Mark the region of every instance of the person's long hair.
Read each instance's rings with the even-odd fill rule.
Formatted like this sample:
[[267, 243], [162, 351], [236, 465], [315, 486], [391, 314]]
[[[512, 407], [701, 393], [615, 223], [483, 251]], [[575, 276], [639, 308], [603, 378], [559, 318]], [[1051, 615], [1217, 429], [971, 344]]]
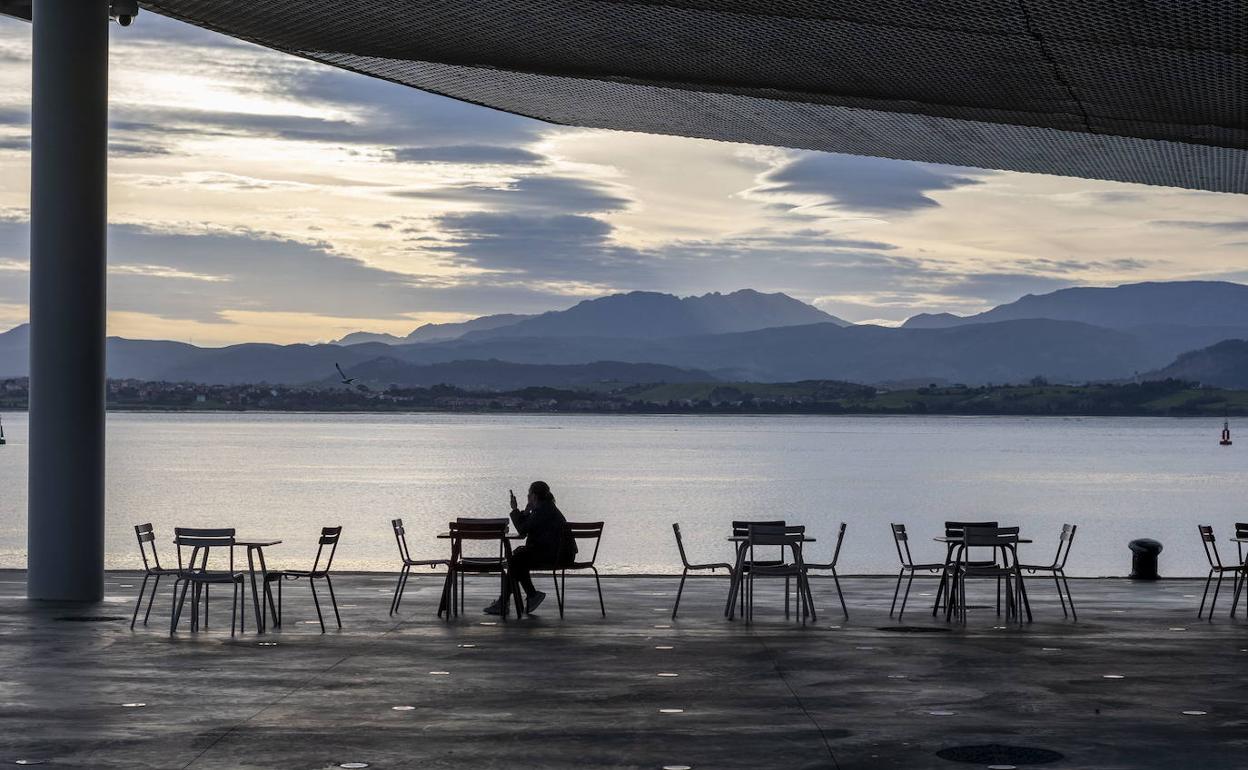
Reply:
[[532, 482], [529, 488], [529, 492], [540, 502], [554, 504], [555, 498], [549, 486], [546, 482], [540, 480]]

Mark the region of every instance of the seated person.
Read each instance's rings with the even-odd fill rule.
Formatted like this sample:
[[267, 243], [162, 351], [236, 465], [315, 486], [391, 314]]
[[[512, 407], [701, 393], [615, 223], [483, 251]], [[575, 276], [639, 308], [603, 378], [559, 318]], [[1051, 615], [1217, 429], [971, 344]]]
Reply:
[[547, 595], [534, 587], [530, 575], [532, 569], [550, 569], [573, 562], [577, 551], [575, 539], [568, 536], [565, 529], [566, 519], [555, 504], [555, 499], [548, 484], [542, 481], [535, 481], [529, 487], [526, 507], [523, 511], [519, 510], [514, 492], [510, 494], [511, 518], [519, 534], [526, 536], [526, 543], [514, 550], [509, 561], [508, 570], [513, 585], [504, 584], [501, 596], [483, 612], [493, 615], [501, 615], [516, 584], [526, 593], [526, 612], [532, 614], [540, 605]]

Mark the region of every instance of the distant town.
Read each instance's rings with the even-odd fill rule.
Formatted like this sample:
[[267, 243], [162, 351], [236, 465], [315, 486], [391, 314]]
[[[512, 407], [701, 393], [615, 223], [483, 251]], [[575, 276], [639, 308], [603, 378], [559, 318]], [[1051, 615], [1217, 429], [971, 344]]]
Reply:
[[[1037, 378], [1028, 384], [979, 386], [949, 385], [886, 389], [833, 381], [808, 381], [788, 383], [687, 383], [636, 385], [602, 383], [593, 388], [529, 387], [515, 390], [487, 391], [448, 386], [373, 389], [366, 386], [211, 385], [133, 380], [109, 380], [107, 388], [108, 409], [122, 411], [421, 412], [733, 414], [867, 414], [1203, 416], [1248, 416], [1248, 391], [1208, 388], [1177, 379], [1128, 384], [1060, 385]], [[0, 410], [25, 410], [30, 387], [27, 378], [0, 380]]]

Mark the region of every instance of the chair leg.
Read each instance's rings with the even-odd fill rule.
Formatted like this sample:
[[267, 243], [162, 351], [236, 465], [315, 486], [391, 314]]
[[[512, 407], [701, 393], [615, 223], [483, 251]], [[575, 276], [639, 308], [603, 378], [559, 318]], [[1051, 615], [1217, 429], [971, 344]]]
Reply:
[[[137, 620], [137, 615], [143, 603], [145, 596], [147, 586], [150, 575], [145, 573], [132, 616], [132, 621], [129, 628], [133, 630]], [[153, 593], [155, 592], [155, 588], [153, 588]]]
[[1063, 569], [1060, 573], [1062, 581], [1064, 585], [1066, 598], [1071, 614], [1073, 620], [1077, 621], [1077, 614], [1074, 603], [1068, 580]]
[[317, 613], [322, 633], [325, 633], [325, 629], [322, 614], [314, 584], [314, 580], [309, 577], [308, 582], [314, 601], [314, 603]]
[[159, 585], [163, 575], [158, 574], [155, 577], [153, 588], [148, 600], [148, 605], [145, 613], [144, 626], [148, 624], [153, 605], [157, 594]]
[[785, 588], [784, 592], [785, 602], [784, 601], [785, 616], [786, 620], [790, 618], [790, 577], [786, 576], [785, 579]]
[[341, 629], [342, 625], [338, 607], [330, 576], [326, 573], [325, 578], [331, 599], [331, 603], [334, 610], [336, 620], [338, 628]]
[[1206, 600], [1208, 596], [1210, 586], [1212, 582], [1214, 574], [1214, 570], [1210, 569], [1203, 592], [1200, 606], [1198, 610], [1198, 618], [1203, 617], [1203, 612]]
[[396, 610], [403, 579], [409, 567], [405, 564], [401, 569], [397, 579], [395, 589], [390, 606], [389, 615], [393, 616]]
[[236, 628], [236, 621], [238, 617], [237, 607], [238, 603], [238, 592], [239, 584], [234, 582], [232, 593], [231, 618], [231, 637], [235, 636]]
[[688, 571], [686, 568], [682, 573], [672, 612], [671, 619], [676, 619], [677, 614], [681, 598], [687, 577]]
[[283, 612], [283, 584], [286, 580], [282, 578], [277, 581], [278, 596], [277, 607], [277, 614], [275, 624], [276, 627], [280, 628], [282, 624]]
[[564, 614], [566, 605], [566, 569], [561, 571], [560, 578], [560, 588], [559, 605], [560, 619], [564, 618]]
[[893, 616], [897, 605], [902, 581], [906, 571], [902, 568], [899, 572], [889, 613], [889, 617]]
[[596, 567], [591, 567], [594, 574], [598, 595], [602, 617], [606, 617], [605, 603], [601, 586], [599, 574]]
[[[189, 581], [185, 581], [175, 577], [172, 594], [171, 613], [170, 636], [175, 633], [185, 601], [187, 590], [189, 586]], [[178, 594], [178, 586], [180, 582], [182, 585], [182, 591], [180, 601]]]
[[201, 584], [195, 583], [192, 588], [191, 593], [191, 607], [190, 630], [196, 633], [199, 629], [200, 607], [200, 600], [202, 589]]
[[1053, 577], [1063, 612], [1063, 617], [1068, 617], [1068, 612], [1062, 586], [1058, 574], [1054, 570]]
[[[915, 575], [914, 571], [910, 571], [906, 584], [906, 588], [901, 603], [899, 612], [897, 616], [899, 623], [902, 619], [908, 602], [908, 598]], [[898, 585], [900, 587], [900, 575]]]
[[1212, 620], [1215, 610], [1216, 604], [1220, 591], [1221, 586], [1223, 581], [1224, 573], [1220, 572], [1217, 575], [1217, 579], [1212, 599], [1210, 603], [1209, 612], [1209, 619]]
[[848, 611], [841, 586], [839, 582], [839, 576], [833, 567], [832, 572], [834, 582], [843, 611], [845, 618], [849, 617]]
[[561, 589], [557, 571], [552, 570], [551, 576], [556, 596], [557, 605], [561, 618], [563, 617], [564, 605], [564, 596]]
[[209, 600], [210, 584], [203, 584], [203, 602], [204, 606], [203, 619], [203, 629], [207, 632], [209, 625]]

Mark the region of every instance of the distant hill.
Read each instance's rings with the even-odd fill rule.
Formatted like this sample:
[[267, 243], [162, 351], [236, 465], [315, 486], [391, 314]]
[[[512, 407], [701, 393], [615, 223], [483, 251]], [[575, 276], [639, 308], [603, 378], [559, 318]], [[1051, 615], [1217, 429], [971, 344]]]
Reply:
[[334, 343], [342, 345], [351, 345], [372, 342], [379, 342], [385, 344], [403, 344], [442, 341], [458, 338], [469, 332], [488, 330], [517, 323], [533, 317], [532, 315], [514, 314], [498, 314], [478, 318], [463, 322], [437, 324], [433, 323], [422, 325], [404, 337], [381, 333], [358, 332], [347, 335]]
[[823, 323], [847, 326], [847, 322], [784, 294], [766, 294], [746, 289], [727, 294], [714, 293], [681, 298], [668, 294], [640, 291], [583, 301], [565, 311], [552, 311], [517, 323], [464, 334], [463, 339], [485, 339], [505, 337], [584, 337], [657, 339], [708, 334], [716, 334]]
[[906, 321], [903, 328], [944, 328], [967, 324], [1038, 318], [1074, 321], [1107, 328], [1124, 330], [1150, 326], [1213, 327], [1235, 327], [1248, 330], [1248, 286], [1229, 282], [1203, 281], [1178, 281], [1129, 284], [1116, 287], [1081, 287], [1064, 289], [1041, 295], [1026, 295], [1018, 300], [975, 315], [963, 317], [946, 313], [917, 315]]
[[[1138, 284], [1111, 289], [1072, 289], [1024, 299], [973, 317], [929, 316], [901, 328], [849, 324], [784, 295], [745, 291], [683, 298], [639, 291], [582, 302], [569, 309], [535, 316], [490, 316], [459, 324], [426, 325], [412, 334], [418, 341], [307, 345], [242, 344], [221, 348], [200, 348], [180, 343], [109, 338], [107, 348], [109, 377], [222, 384], [263, 383], [299, 385], [333, 381], [336, 363], [365, 382], [406, 384], [451, 384], [505, 389], [526, 384], [566, 387], [605, 380], [624, 382], [690, 382], [690, 377], [733, 381], [778, 382], [836, 380], [876, 385], [892, 383], [1000, 384], [1026, 382], [1039, 375], [1056, 383], [1127, 380], [1143, 372], [1167, 372], [1164, 376], [1203, 379], [1195, 373], [1171, 370], [1180, 354], [1202, 350], [1228, 339], [1248, 339], [1248, 287], [1229, 283], [1189, 282], [1177, 284]], [[0, 334], [0, 378], [27, 375], [29, 327], [21, 326]], [[1101, 324], [1062, 318], [994, 318], [1040, 312], [1096, 318]], [[1211, 378], [1210, 383], [1228, 385], [1232, 380]]]
[[448, 385], [477, 390], [493, 390], [516, 389], [534, 386], [557, 387], [587, 387], [605, 384], [621, 385], [672, 383], [715, 382], [715, 378], [707, 372], [654, 364], [600, 361], [586, 364], [556, 365], [511, 363], [497, 360], [479, 361], [460, 361], [423, 365], [410, 363], [391, 357], [379, 357], [347, 369], [348, 376], [375, 386], [427, 387], [437, 385]]
[[1209, 347], [1182, 354], [1169, 366], [1146, 375], [1144, 379], [1153, 380], [1174, 379], [1200, 383], [1205, 386], [1233, 389], [1248, 389], [1248, 340], [1242, 339], [1224, 340]]
[[525, 363], [584, 363], [605, 359], [703, 369], [722, 379], [768, 382], [820, 379], [873, 383], [911, 378], [970, 384], [1020, 382], [1039, 375], [1058, 381], [1076, 382], [1127, 377], [1138, 371], [1152, 369], [1173, 358], [1174, 352], [1160, 358], [1150, 356], [1137, 339], [1126, 333], [1069, 322], [1028, 320], [936, 330], [900, 329], [865, 325], [842, 327], [829, 323], [737, 333], [648, 340], [589, 337], [497, 339], [464, 338], [439, 345], [397, 347], [394, 355], [410, 362], [427, 364], [441, 361], [502, 359]]
[[23, 324], [6, 331], [0, 333], [0, 378], [22, 377], [27, 376], [29, 368], [29, 324]]
[[337, 340], [335, 344], [348, 345], [376, 342], [393, 345], [445, 341], [462, 338], [533, 337], [600, 337], [654, 339], [704, 334], [715, 334], [826, 322], [846, 326], [847, 322], [782, 293], [769, 294], [747, 289], [726, 294], [716, 293], [681, 298], [670, 294], [637, 291], [582, 301], [571, 308], [537, 315], [503, 314], [486, 316], [461, 323], [426, 324], [403, 338], [388, 334], [357, 332]]

